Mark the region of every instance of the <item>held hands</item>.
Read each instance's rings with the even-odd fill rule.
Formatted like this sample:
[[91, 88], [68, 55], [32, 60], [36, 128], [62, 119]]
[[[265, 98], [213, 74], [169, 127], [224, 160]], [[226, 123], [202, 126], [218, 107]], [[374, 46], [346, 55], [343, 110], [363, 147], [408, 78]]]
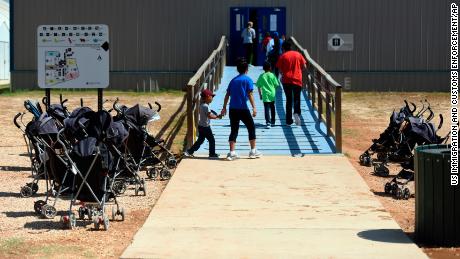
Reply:
[[221, 118], [225, 116], [226, 116], [227, 112], [226, 107], [224, 107], [221, 111], [221, 115], [220, 113]]

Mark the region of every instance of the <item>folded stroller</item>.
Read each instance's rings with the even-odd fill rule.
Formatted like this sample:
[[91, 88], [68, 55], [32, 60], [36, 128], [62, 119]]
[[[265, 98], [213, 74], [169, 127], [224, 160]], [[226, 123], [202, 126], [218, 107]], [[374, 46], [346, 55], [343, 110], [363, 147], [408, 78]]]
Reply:
[[360, 164], [365, 166], [369, 166], [373, 165], [371, 156], [375, 153], [377, 153], [377, 159], [380, 161], [386, 161], [388, 157], [388, 153], [390, 153], [397, 150], [397, 142], [400, 137], [399, 129], [405, 118], [412, 116], [416, 109], [415, 104], [411, 103], [414, 109], [410, 109], [409, 104], [405, 99], [405, 106], [401, 108], [399, 112], [393, 111], [390, 117], [390, 122], [388, 126], [382, 134], [381, 132], [379, 139], [373, 139], [373, 143], [359, 158]]
[[140, 106], [139, 104], [129, 108], [121, 109], [118, 105], [118, 98], [113, 105], [118, 114], [115, 116], [124, 122], [129, 131], [129, 136], [127, 140], [127, 147], [133, 158], [140, 166], [146, 170], [148, 177], [154, 179], [158, 177], [163, 180], [168, 180], [171, 176], [170, 168], [171, 170], [177, 166], [177, 161], [175, 155], [170, 152], [164, 145], [164, 141], [155, 139], [156, 138], [148, 133], [147, 128], [148, 123], [160, 119], [159, 112], [161, 110], [161, 106], [158, 102], [154, 102], [159, 108], [155, 111], [150, 103], [149, 108]]
[[117, 196], [118, 195], [124, 193], [128, 184], [135, 184], [135, 195], [138, 195], [141, 191], [145, 197], [146, 193], [146, 189], [145, 180], [139, 176], [140, 163], [135, 160], [129, 151], [126, 145], [129, 134], [123, 123], [121, 121], [113, 122], [113, 123], [110, 129], [108, 138], [112, 144], [110, 147], [114, 156], [114, 167], [111, 176], [111, 187]]
[[[409, 199], [415, 191], [407, 186], [414, 181], [414, 158], [413, 151], [416, 146], [432, 144], [440, 144], [444, 143], [448, 140], [449, 136], [441, 137], [437, 135], [437, 131], [442, 127], [443, 121], [442, 115], [440, 115], [440, 124], [436, 129], [434, 124], [416, 117], [412, 117], [406, 118], [401, 128], [401, 135], [403, 136], [403, 140], [400, 145], [407, 153], [408, 159], [400, 164], [403, 169], [390, 181], [386, 183], [384, 187], [385, 193], [393, 195], [397, 199]], [[430, 121], [434, 115], [431, 114], [428, 118]]]
[[[76, 227], [77, 216], [72, 211], [73, 205], [80, 205], [78, 211], [79, 219], [84, 219], [86, 214], [89, 219], [93, 220], [95, 229], [99, 229], [101, 224], [106, 231], [109, 227], [109, 220], [105, 212], [106, 205], [113, 199], [112, 214], [112, 219], [121, 214], [121, 219], [124, 220], [124, 210], [120, 207], [112, 190], [110, 190], [110, 185], [108, 179], [112, 164], [112, 156], [109, 150], [110, 143], [107, 137], [107, 133], [110, 128], [112, 123], [112, 119], [109, 113], [105, 111], [95, 112], [86, 107], [82, 107], [73, 111], [69, 118], [64, 121], [65, 128], [60, 131], [58, 137], [58, 142], [63, 146], [63, 154], [67, 158], [69, 171], [72, 173], [72, 188], [70, 206], [68, 214], [62, 218], [63, 223], [70, 228]], [[71, 139], [72, 146], [69, 150], [63, 140], [64, 136]]]
[[[46, 149], [53, 141], [52, 135], [57, 133], [57, 129], [53, 119], [45, 114], [41, 113], [39, 118], [33, 120], [24, 126], [22, 119], [25, 113], [18, 113], [14, 118], [14, 123], [23, 133], [24, 140], [26, 144], [28, 155], [31, 162], [31, 170], [33, 179], [31, 183], [27, 183], [25, 186], [21, 187], [20, 194], [23, 197], [30, 197], [36, 193], [39, 189], [38, 184], [39, 180], [44, 179], [48, 181], [50, 178], [47, 173], [49, 157], [46, 152]], [[21, 118], [21, 122], [22, 126], [18, 123], [18, 118]]]

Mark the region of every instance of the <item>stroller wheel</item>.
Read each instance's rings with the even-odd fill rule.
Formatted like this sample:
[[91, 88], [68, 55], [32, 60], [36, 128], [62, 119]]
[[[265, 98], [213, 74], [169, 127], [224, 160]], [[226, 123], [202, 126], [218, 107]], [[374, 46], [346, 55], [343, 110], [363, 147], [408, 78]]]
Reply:
[[93, 221], [94, 223], [94, 228], [95, 230], [99, 230], [100, 225], [99, 221], [99, 217], [95, 217]]
[[389, 175], [389, 170], [385, 165], [384, 163], [374, 163], [374, 174], [384, 177]]
[[35, 201], [34, 204], [34, 211], [38, 214], [40, 214], [42, 210], [42, 208], [46, 203], [46, 202], [42, 200], [37, 200], [39, 201]]
[[143, 193], [143, 196], [146, 196], [146, 187], [145, 180], [143, 179], [141, 179], [141, 187], [140, 187]]
[[398, 200], [403, 198], [403, 193], [402, 189], [398, 186], [396, 190], [396, 193], [395, 198], [398, 199]]
[[121, 221], [124, 221], [125, 219], [125, 213], [124, 208], [121, 207], [119, 211], [119, 213], [121, 216]]
[[50, 205], [45, 204], [45, 205], [42, 206], [42, 214], [48, 219], [52, 219], [57, 215], [57, 211], [56, 208]]
[[386, 195], [387, 194], [391, 194], [392, 190], [391, 183], [389, 182], [388, 181], [385, 185], [384, 190]]
[[115, 181], [113, 185], [113, 190], [115, 194], [115, 195], [119, 195], [123, 194], [126, 190], [127, 187], [125, 182], [121, 180], [117, 180], [119, 181]]
[[403, 197], [406, 201], [407, 200], [409, 199], [411, 195], [410, 191], [406, 186], [403, 190]]
[[75, 229], [76, 227], [76, 220], [77, 222], [76, 215], [73, 213], [72, 212], [69, 216], [69, 220], [68, 225], [69, 229]]
[[116, 219], [117, 214], [117, 210], [115, 206], [112, 206], [112, 221], [115, 221]]
[[85, 214], [85, 209], [82, 207], [81, 206], [78, 210], [79, 219], [82, 220], [84, 220]]
[[105, 231], [107, 231], [109, 228], [109, 220], [108, 216], [104, 215], [106, 216], [103, 216], [103, 226]]
[[160, 173], [160, 178], [163, 180], [169, 180], [171, 178], [171, 174], [169, 170], [167, 169], [162, 169]]
[[171, 169], [175, 168], [177, 165], [177, 161], [175, 157], [173, 156], [172, 156], [168, 158], [167, 163], [168, 167]]
[[25, 184], [32, 189], [33, 194], [36, 194], [39, 188], [37, 183], [27, 183], [29, 184]]
[[149, 179], [155, 179], [157, 176], [157, 171], [155, 167], [151, 167], [153, 168], [149, 168], [146, 172], [147, 175]]
[[32, 196], [33, 195], [33, 191], [32, 188], [26, 185], [21, 188], [20, 193], [21, 197], [26, 198], [28, 198]]
[[366, 152], [361, 155], [360, 154], [359, 160], [361, 165], [364, 166], [369, 166], [369, 168], [372, 164], [372, 159], [368, 153]]

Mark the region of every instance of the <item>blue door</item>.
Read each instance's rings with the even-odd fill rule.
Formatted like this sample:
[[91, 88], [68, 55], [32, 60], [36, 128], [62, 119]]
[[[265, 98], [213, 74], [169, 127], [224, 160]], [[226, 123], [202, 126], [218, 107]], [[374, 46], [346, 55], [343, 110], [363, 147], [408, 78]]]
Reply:
[[262, 41], [268, 31], [272, 37], [274, 32], [278, 32], [279, 36], [286, 35], [286, 13], [284, 7], [278, 7], [276, 8], [257, 8], [257, 25], [256, 32], [258, 41], [258, 45], [256, 51], [257, 65], [261, 66], [265, 60], [266, 54], [263, 48]]
[[266, 32], [270, 32], [271, 36], [276, 31], [281, 36], [286, 34], [286, 12], [284, 7], [275, 7], [271, 8], [263, 7], [232, 7], [230, 10], [230, 25], [229, 48], [229, 58], [226, 62], [230, 65], [235, 65], [237, 57], [243, 57], [245, 53], [241, 36], [242, 31], [245, 29], [248, 21], [252, 21], [254, 24], [254, 28], [256, 32], [256, 39], [253, 51], [253, 64], [255, 65], [262, 66], [265, 59], [265, 52], [263, 49], [262, 41]]
[[245, 53], [244, 54], [243, 42], [241, 36], [242, 31], [246, 28], [246, 25], [249, 20], [249, 8], [243, 7], [244, 8], [238, 7], [230, 8], [230, 26], [229, 49], [229, 58], [227, 61], [228, 65], [235, 65], [237, 57], [243, 57]]

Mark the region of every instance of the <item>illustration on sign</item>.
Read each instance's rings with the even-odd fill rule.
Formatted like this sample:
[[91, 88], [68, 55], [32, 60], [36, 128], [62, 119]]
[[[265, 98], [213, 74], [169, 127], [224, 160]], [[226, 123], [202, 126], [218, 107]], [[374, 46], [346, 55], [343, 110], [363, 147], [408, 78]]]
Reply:
[[353, 51], [353, 34], [328, 34], [328, 50], [331, 51]]
[[64, 51], [63, 55], [58, 51], [45, 51], [45, 73], [46, 77], [45, 84], [48, 87], [60, 83], [78, 78], [79, 76], [78, 68], [76, 59], [73, 56], [74, 53], [70, 47]]
[[38, 43], [38, 62], [37, 66], [38, 70], [38, 85], [42, 88], [106, 88], [109, 84], [109, 56], [108, 29], [107, 25], [43, 25], [38, 27], [37, 31]]

